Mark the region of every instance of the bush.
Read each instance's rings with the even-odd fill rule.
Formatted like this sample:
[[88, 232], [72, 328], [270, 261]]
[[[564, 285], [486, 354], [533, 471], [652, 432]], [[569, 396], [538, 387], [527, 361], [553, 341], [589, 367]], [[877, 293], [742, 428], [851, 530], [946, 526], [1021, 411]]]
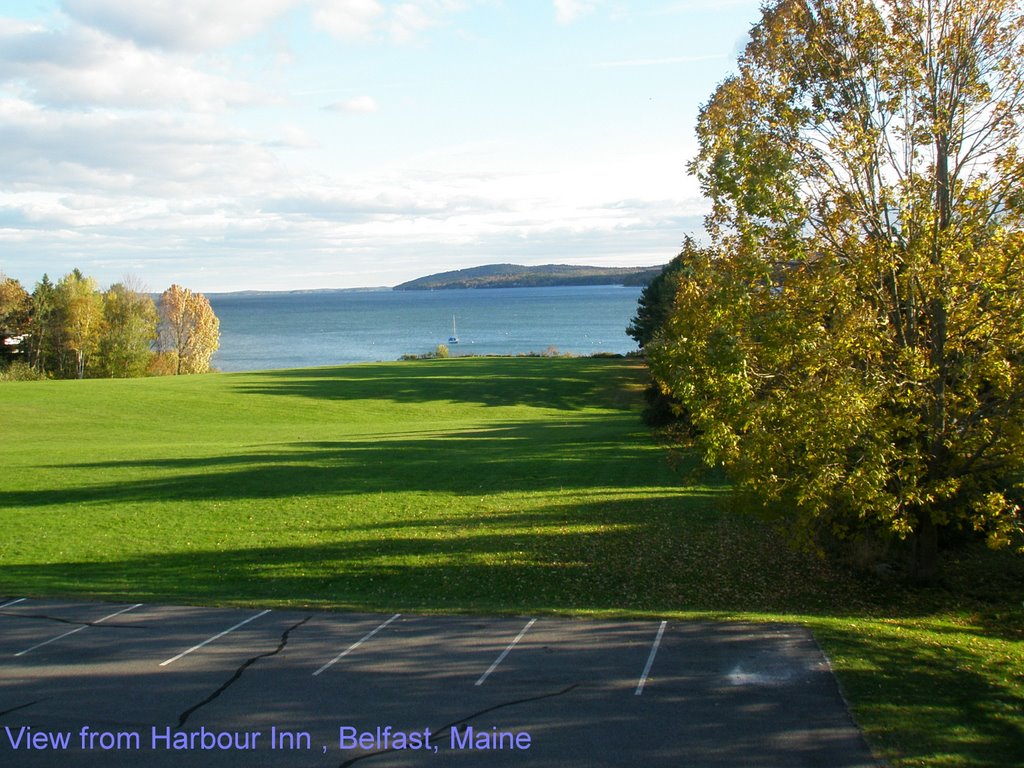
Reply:
[[448, 346], [442, 343], [437, 345], [433, 351], [429, 351], [421, 354], [414, 354], [408, 353], [401, 355], [400, 360], [403, 361], [429, 360], [434, 359], [446, 359], [450, 358], [450, 352]]
[[150, 359], [146, 374], [148, 376], [169, 376], [177, 374], [177, 353], [173, 351], [155, 352]]
[[44, 380], [46, 376], [31, 366], [26, 363], [20, 362], [14, 362], [5, 368], [0, 369], [0, 381], [35, 381]]

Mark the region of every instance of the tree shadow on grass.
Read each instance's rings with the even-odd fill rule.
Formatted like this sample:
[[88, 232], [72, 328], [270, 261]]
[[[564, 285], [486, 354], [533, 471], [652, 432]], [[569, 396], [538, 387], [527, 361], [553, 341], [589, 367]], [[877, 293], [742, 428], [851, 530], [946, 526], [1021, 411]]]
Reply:
[[[756, 610], [784, 604], [821, 608], [834, 601], [808, 573], [793, 574], [789, 563], [748, 570], [715, 542], [719, 528], [716, 492], [710, 491], [653, 494], [641, 500], [612, 494], [585, 501], [556, 501], [526, 510], [457, 512], [344, 525], [327, 519], [293, 527], [285, 544], [245, 546], [248, 530], [217, 548], [213, 543], [180, 551], [157, 551], [99, 562], [65, 560], [38, 564], [7, 564], [0, 568], [0, 582], [18, 590], [153, 601], [276, 604], [374, 610], [517, 611], [609, 611], [622, 613]], [[256, 532], [262, 524], [258, 519], [247, 524]]]
[[511, 406], [522, 405], [571, 411], [597, 407], [625, 410], [635, 408], [646, 377], [644, 364], [631, 360], [592, 358], [458, 358], [410, 363], [404, 366], [392, 363], [277, 371], [246, 375], [237, 386], [237, 391], [252, 394], [299, 397], [329, 400], [388, 400], [405, 403], [423, 403], [435, 401], [477, 403], [489, 406]]
[[858, 704], [853, 714], [888, 758], [898, 758], [910, 764], [957, 765], [997, 768], [1020, 764], [1024, 756], [1024, 706], [1019, 680], [1013, 684], [1011, 670], [1006, 669], [1005, 684], [992, 684], [1000, 675], [981, 671], [995, 662], [981, 650], [926, 641], [895, 623], [867, 630], [857, 625], [849, 629], [836, 625], [814, 627], [815, 633], [828, 647], [833, 655], [856, 660], [840, 677], [848, 696]]
[[[657, 447], [641, 442], [623, 444], [615, 416], [599, 420], [583, 419], [560, 424], [530, 422], [506, 424], [485, 429], [450, 432], [431, 431], [418, 436], [406, 432], [396, 436], [375, 435], [370, 439], [287, 443], [274, 450], [215, 456], [188, 456], [141, 458], [129, 461], [64, 464], [63, 469], [100, 470], [106, 481], [59, 488], [0, 492], [0, 507], [34, 507], [82, 503], [252, 500], [317, 495], [347, 495], [386, 492], [441, 492], [460, 494], [588, 489], [602, 487], [639, 488], [654, 475], [643, 463], [661, 461]], [[663, 476], [667, 485], [672, 480], [666, 469]]]

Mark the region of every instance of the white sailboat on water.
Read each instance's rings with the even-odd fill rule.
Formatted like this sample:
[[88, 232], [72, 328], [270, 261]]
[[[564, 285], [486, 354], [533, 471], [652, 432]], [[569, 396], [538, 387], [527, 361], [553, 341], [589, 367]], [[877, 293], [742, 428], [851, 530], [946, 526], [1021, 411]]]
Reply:
[[453, 314], [452, 321], [452, 333], [448, 340], [448, 344], [459, 344], [459, 339], [456, 330], [455, 317]]

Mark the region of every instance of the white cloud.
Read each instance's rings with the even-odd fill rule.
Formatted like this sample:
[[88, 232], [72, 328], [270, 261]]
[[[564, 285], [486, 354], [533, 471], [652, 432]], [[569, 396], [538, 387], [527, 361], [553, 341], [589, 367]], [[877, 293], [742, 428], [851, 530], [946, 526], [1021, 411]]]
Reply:
[[272, 148], [301, 150], [316, 149], [321, 146], [320, 142], [301, 126], [289, 123], [279, 130], [277, 138], [264, 142], [264, 146]]
[[392, 40], [399, 43], [404, 43], [413, 40], [423, 31], [439, 23], [436, 14], [440, 9], [436, 8], [429, 9], [423, 4], [404, 2], [394, 8], [390, 22], [390, 32]]
[[183, 108], [207, 110], [267, 100], [255, 86], [199, 71], [185, 59], [140, 48], [131, 41], [120, 40], [98, 31], [78, 26], [56, 31], [34, 26], [0, 21], [0, 81], [38, 103], [61, 107]]
[[8, 99], [0, 101], [0, 189], [19, 191], [41, 190], [90, 192], [102, 195], [134, 194], [154, 197], [208, 194], [244, 194], [255, 186], [279, 180], [280, 166], [275, 157], [250, 136], [229, 130], [215, 120], [199, 115], [177, 116], [169, 114], [124, 114], [108, 111], [75, 112], [46, 110], [24, 101]]
[[293, 195], [275, 195], [260, 203], [259, 207], [262, 212], [278, 214], [294, 221], [305, 221], [344, 222], [353, 223], [377, 220], [392, 223], [404, 219], [435, 217], [448, 211], [449, 202], [438, 197], [431, 199], [418, 195], [410, 189], [350, 188], [327, 182], [316, 189], [305, 190]]
[[212, 50], [243, 40], [261, 31], [270, 21], [306, 0], [130, 0], [62, 0], [62, 8], [69, 15], [80, 22], [120, 38], [132, 40], [144, 47], [155, 47], [167, 50]]
[[387, 5], [375, 0], [311, 0], [314, 4], [313, 18], [316, 25], [336, 38], [344, 40], [362, 40], [377, 37], [383, 33], [394, 43], [403, 44], [411, 42], [427, 29], [441, 25], [445, 17], [466, 9], [466, 4], [460, 0], [408, 0]]
[[[275, 20], [296, 9], [310, 9], [315, 26], [338, 39], [348, 41], [373, 39], [385, 33], [394, 43], [407, 43], [429, 28], [442, 24], [443, 18], [468, 7], [464, 0], [409, 0], [385, 3], [380, 0], [130, 0], [62, 0], [62, 9], [76, 21], [121, 39], [131, 40], [141, 47], [173, 51], [214, 51], [257, 35]], [[561, 3], [579, 4], [579, 0], [557, 0]]]
[[569, 24], [575, 21], [579, 18], [593, 11], [595, 4], [586, 0], [554, 0], [554, 4], [556, 15], [556, 20], [561, 24]]
[[[283, 167], [241, 135], [223, 135], [212, 120], [190, 127], [169, 118], [133, 141], [130, 135], [144, 128], [140, 123], [97, 116], [67, 116], [62, 130], [40, 130], [27, 148], [24, 135], [12, 138], [29, 152], [19, 166], [16, 154], [5, 150], [13, 122], [30, 132], [35, 111], [20, 115], [0, 112], [0, 187], [10, 189], [11, 177], [22, 180], [0, 205], [0, 241], [13, 256], [4, 266], [34, 281], [42, 265], [56, 275], [77, 265], [103, 282], [114, 282], [129, 270], [156, 286], [186, 279], [197, 290], [251, 288], [257, 278], [267, 287], [287, 288], [392, 284], [429, 271], [423, 263], [467, 266], [488, 261], [607, 263], [662, 263], [673, 255], [684, 232], [698, 228], [704, 204], [673, 189], [663, 198], [650, 197], [651, 187], [642, 180], [651, 167], [664, 168], [665, 157], [623, 157], [608, 165], [512, 172], [479, 167], [443, 171], [433, 167], [347, 178], [296, 172]], [[335, 269], [328, 284], [299, 276], [286, 280], [296, 266]], [[102, 146], [112, 142], [122, 150], [116, 160], [103, 156]], [[249, 276], [252, 263], [259, 263], [263, 274]], [[372, 263], [375, 277], [360, 276]]]
[[364, 39], [372, 36], [376, 25], [384, 13], [384, 8], [378, 0], [325, 0], [318, 3], [313, 15], [314, 21], [320, 28], [337, 38], [344, 40]]
[[335, 111], [356, 114], [367, 114], [379, 111], [379, 106], [375, 99], [365, 95], [328, 105], [325, 109], [329, 111]]

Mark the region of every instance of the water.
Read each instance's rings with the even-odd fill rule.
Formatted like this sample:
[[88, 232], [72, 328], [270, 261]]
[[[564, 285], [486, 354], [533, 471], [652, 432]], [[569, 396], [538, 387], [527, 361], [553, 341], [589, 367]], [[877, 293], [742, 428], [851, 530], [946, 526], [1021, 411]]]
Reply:
[[559, 352], [585, 355], [600, 352], [627, 353], [637, 347], [624, 331], [635, 312], [641, 288], [614, 286], [561, 287], [417, 291], [382, 290], [297, 294], [215, 294], [207, 296], [221, 324], [221, 345], [211, 364], [222, 371], [267, 370], [395, 360], [403, 355], [431, 353], [438, 344], [448, 344], [454, 315], [459, 343], [449, 345], [451, 355], [543, 353], [553, 347]]

